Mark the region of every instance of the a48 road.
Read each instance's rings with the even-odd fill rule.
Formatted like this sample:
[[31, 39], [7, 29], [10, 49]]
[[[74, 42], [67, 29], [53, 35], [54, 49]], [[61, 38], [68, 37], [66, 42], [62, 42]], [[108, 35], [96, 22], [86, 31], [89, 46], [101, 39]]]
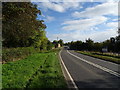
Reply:
[[[120, 80], [119, 65], [111, 62], [106, 61], [99, 59], [84, 55], [77, 53], [72, 50], [68, 50], [67, 48], [63, 48], [63, 49], [60, 53], [60, 57], [62, 61], [63, 67], [64, 65], [63, 69], [68, 71], [63, 73], [67, 76], [65, 77], [70, 76], [72, 76], [67, 80], [71, 80], [72, 78], [73, 87], [78, 88], [76, 89], [81, 88], [119, 88], [120, 86]], [[71, 75], [66, 75], [69, 74]]]

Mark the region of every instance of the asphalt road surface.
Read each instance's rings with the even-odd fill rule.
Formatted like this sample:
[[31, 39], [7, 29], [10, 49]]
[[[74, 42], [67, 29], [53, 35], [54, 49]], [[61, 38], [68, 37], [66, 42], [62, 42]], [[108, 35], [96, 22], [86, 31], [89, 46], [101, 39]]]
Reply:
[[110, 62], [99, 59], [84, 55], [77, 53], [72, 50], [67, 50], [67, 48], [63, 48], [63, 49], [60, 54], [63, 61], [72, 78], [74, 81], [74, 82], [78, 88], [120, 88], [120, 77], [118, 64], [117, 64]]

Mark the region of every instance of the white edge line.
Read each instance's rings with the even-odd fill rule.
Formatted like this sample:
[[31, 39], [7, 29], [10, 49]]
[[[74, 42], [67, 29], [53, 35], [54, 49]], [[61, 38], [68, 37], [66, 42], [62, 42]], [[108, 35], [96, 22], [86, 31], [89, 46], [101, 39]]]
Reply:
[[60, 56], [62, 49], [59, 53], [59, 56], [62, 63], [64, 67], [64, 68], [66, 71], [73, 85], [76, 90], [79, 90], [72, 77], [66, 67], [62, 59], [61, 54]]
[[71, 53], [67, 50], [68, 53], [73, 56], [89, 64], [100, 69], [109, 73], [118, 77], [120, 77], [120, 74], [109, 69], [99, 65], [86, 60], [75, 55]]

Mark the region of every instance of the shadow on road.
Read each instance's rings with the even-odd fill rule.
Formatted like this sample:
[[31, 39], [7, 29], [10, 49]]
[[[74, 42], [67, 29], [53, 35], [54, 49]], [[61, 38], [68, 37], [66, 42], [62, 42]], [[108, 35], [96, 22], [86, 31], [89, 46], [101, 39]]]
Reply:
[[[93, 89], [91, 90], [98, 88], [96, 89], [101, 89], [99, 90], [104, 89], [110, 89], [115, 90], [113, 89], [117, 90], [115, 89], [119, 90], [120, 88], [120, 78], [110, 75], [111, 76], [106, 75], [103, 73], [98, 73], [101, 75], [106, 76], [102, 79], [98, 78], [99, 79], [92, 79], [80, 80], [78, 81], [74, 80], [74, 81], [79, 89], [81, 90], [82, 89]], [[68, 82], [70, 82], [69, 80]]]

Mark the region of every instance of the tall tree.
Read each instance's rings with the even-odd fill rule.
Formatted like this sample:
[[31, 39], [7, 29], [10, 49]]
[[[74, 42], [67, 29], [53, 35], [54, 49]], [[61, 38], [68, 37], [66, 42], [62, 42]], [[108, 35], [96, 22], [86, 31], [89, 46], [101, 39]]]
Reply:
[[3, 2], [2, 5], [3, 6], [2, 13], [2, 25], [3, 29], [2, 33], [4, 34], [2, 34], [3, 40], [3, 46], [10, 47], [16, 47], [21, 46], [19, 47], [27, 46], [31, 45], [32, 41], [31, 43], [31, 38], [35, 36], [37, 31], [38, 32], [39, 32], [39, 28], [46, 28], [46, 27], [42, 22], [44, 21], [40, 21], [36, 20], [37, 16], [37, 14], [41, 14], [41, 11], [37, 9], [37, 6], [32, 4], [33, 3], [27, 2]]

